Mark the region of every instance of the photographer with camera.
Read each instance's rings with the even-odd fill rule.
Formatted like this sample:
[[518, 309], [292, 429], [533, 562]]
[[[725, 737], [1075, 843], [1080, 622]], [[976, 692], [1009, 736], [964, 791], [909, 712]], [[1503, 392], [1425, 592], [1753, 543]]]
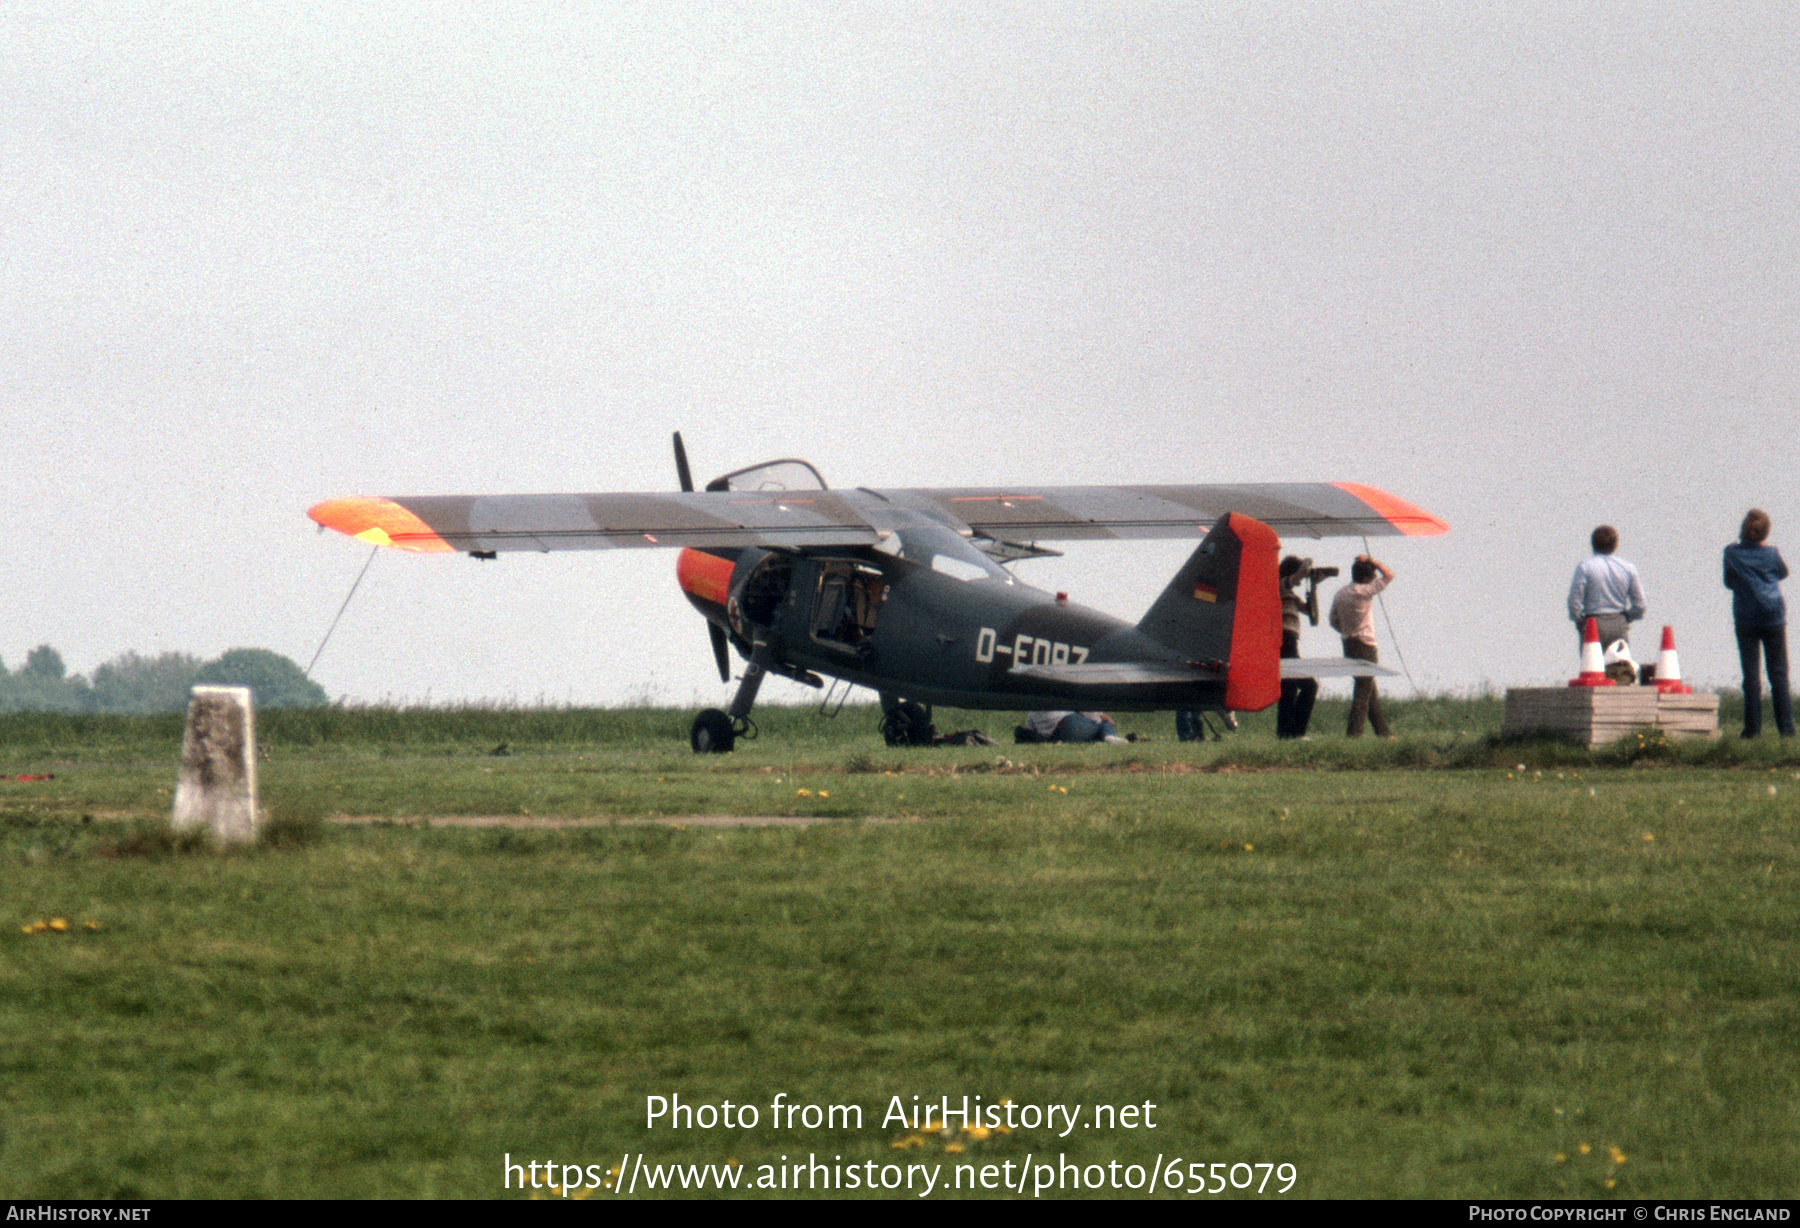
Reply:
[[[1298, 647], [1303, 612], [1316, 627], [1319, 617], [1317, 591], [1320, 580], [1338, 575], [1338, 568], [1315, 568], [1310, 560], [1290, 555], [1280, 563], [1279, 576], [1282, 607], [1282, 643], [1280, 653], [1281, 659], [1299, 659]], [[1277, 720], [1277, 737], [1283, 739], [1305, 738], [1318, 691], [1318, 681], [1313, 678], [1284, 678], [1281, 684]], [[1305, 598], [1298, 592], [1303, 583], [1309, 586]]]

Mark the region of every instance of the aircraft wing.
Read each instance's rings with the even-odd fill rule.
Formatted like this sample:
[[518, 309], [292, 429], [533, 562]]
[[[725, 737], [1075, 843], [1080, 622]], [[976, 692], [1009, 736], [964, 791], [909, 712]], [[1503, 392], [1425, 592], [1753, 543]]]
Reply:
[[368, 542], [418, 552], [551, 551], [641, 547], [850, 546], [870, 544], [880, 537], [859, 505], [867, 496], [817, 490], [800, 492], [716, 492], [478, 496], [360, 497], [333, 499], [309, 509], [308, 515], [319, 524]]
[[1021, 541], [1132, 538], [1204, 537], [1219, 516], [1232, 511], [1268, 524], [1281, 537], [1438, 535], [1450, 526], [1414, 505], [1375, 488], [1353, 483], [1269, 483], [1259, 484], [907, 489], [874, 493], [895, 504], [928, 511], [1000, 541]]
[[1042, 540], [1204, 537], [1219, 516], [1229, 511], [1259, 519], [1282, 536], [1436, 535], [1449, 526], [1414, 505], [1370, 487], [1349, 483], [1168, 486], [1115, 486], [861, 490], [739, 491], [341, 498], [318, 504], [307, 513], [319, 524], [368, 542], [419, 552], [755, 546], [794, 548], [867, 545], [919, 514], [968, 534], [1008, 543]]

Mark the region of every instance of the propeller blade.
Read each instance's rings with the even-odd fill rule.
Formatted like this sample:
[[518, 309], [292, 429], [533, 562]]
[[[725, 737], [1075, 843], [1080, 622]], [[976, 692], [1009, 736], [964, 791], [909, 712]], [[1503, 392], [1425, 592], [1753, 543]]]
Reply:
[[[709, 622], [708, 626], [713, 652], [722, 683], [731, 681], [729, 644], [725, 631], [716, 624]], [[681, 434], [677, 431], [672, 434], [673, 448], [680, 487], [683, 492], [692, 492], [694, 488], [689, 463]]]
[[708, 626], [713, 650], [722, 682], [729, 682], [731, 677], [729, 649], [725, 631], [717, 624], [709, 622]]

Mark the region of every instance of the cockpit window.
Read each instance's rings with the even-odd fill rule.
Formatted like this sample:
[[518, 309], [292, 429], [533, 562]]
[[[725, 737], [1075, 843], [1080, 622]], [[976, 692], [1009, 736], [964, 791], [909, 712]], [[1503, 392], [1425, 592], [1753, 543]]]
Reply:
[[1015, 583], [1012, 575], [952, 530], [932, 526], [913, 525], [894, 531], [875, 547], [959, 580], [970, 581], [986, 579], [1008, 584]]
[[971, 581], [990, 577], [990, 568], [985, 568], [972, 561], [946, 554], [934, 554], [931, 560], [931, 565], [934, 570], [960, 580]]
[[758, 492], [807, 491], [827, 489], [827, 485], [821, 474], [808, 462], [796, 459], [782, 459], [744, 468], [715, 479], [708, 484], [707, 490], [727, 490], [735, 492]]

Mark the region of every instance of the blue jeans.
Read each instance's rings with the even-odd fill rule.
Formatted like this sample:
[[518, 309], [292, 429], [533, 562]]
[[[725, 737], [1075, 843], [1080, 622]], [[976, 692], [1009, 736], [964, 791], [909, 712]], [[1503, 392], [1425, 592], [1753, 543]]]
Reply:
[[1761, 665], [1766, 662], [1776, 725], [1782, 737], [1794, 735], [1792, 698], [1789, 686], [1785, 625], [1757, 627], [1738, 625], [1736, 629], [1743, 675], [1744, 715], [1744, 738], [1759, 737], [1762, 722]]

